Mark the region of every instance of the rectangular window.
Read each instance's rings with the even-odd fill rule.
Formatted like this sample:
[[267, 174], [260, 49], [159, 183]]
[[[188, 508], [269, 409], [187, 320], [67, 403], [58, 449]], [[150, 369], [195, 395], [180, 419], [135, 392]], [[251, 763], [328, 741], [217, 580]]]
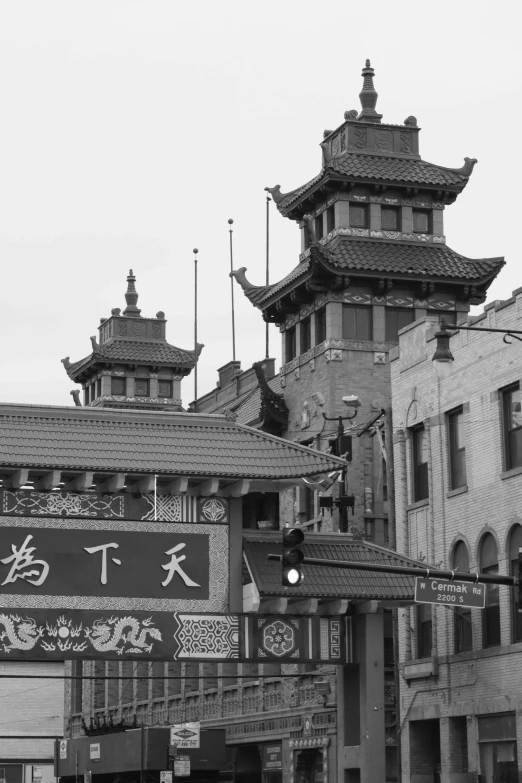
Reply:
[[135, 378], [135, 396], [145, 397], [149, 396], [149, 379]]
[[316, 217], [314, 225], [317, 240], [321, 239], [323, 236], [323, 215], [321, 214], [320, 216]]
[[349, 210], [349, 222], [351, 227], [367, 228], [368, 222], [368, 211], [366, 205], [359, 205], [350, 203]]
[[119, 377], [111, 377], [111, 395], [120, 396], [124, 396], [126, 392], [126, 379]]
[[385, 340], [388, 342], [398, 342], [398, 331], [414, 321], [415, 313], [414, 308], [399, 308], [385, 307]]
[[455, 653], [457, 653], [472, 650], [472, 628], [471, 609], [465, 608], [455, 607], [454, 612]]
[[77, 714], [82, 712], [83, 686], [83, 680], [81, 679], [83, 672], [83, 660], [73, 660], [71, 664], [71, 714]]
[[502, 400], [504, 447], [504, 455], [505, 469], [508, 470], [522, 465], [522, 395], [520, 390], [519, 383], [502, 391]]
[[334, 230], [335, 226], [335, 211], [333, 205], [327, 209], [326, 213], [327, 227], [327, 234]]
[[432, 653], [432, 619], [431, 604], [419, 604], [417, 608], [417, 630], [418, 652], [418, 657], [421, 658], [431, 657]]
[[[501, 642], [500, 617], [499, 585], [493, 584], [486, 584], [486, 595], [485, 608], [483, 611], [483, 647], [499, 646]], [[496, 574], [499, 571], [498, 564], [481, 568], [482, 573]]]
[[343, 338], [367, 341], [372, 341], [372, 307], [349, 305], [343, 305]]
[[88, 406], [89, 402], [89, 386], [86, 386], [84, 389], [84, 406]]
[[158, 380], [158, 396], [164, 398], [168, 398], [172, 397], [172, 381]]
[[383, 207], [381, 209], [381, 227], [383, 230], [396, 231], [400, 230], [400, 217], [399, 208], [395, 207]]
[[318, 345], [323, 342], [326, 338], [326, 308], [323, 308], [315, 313], [315, 344]]
[[466, 470], [465, 447], [464, 422], [464, 416], [462, 408], [448, 414], [447, 419], [449, 454], [450, 478], [450, 489], [456, 489], [466, 485]]
[[307, 318], [300, 322], [300, 353], [301, 355], [305, 353], [310, 350], [311, 346], [311, 318]]
[[296, 330], [294, 326], [285, 332], [285, 361], [288, 362], [292, 360], [296, 357]]
[[419, 209], [412, 209], [413, 217], [413, 231], [416, 233], [431, 233], [431, 212], [427, 210]]
[[413, 469], [413, 498], [415, 502], [429, 498], [428, 473], [428, 449], [426, 432], [424, 426], [422, 425], [412, 430], [412, 447]]

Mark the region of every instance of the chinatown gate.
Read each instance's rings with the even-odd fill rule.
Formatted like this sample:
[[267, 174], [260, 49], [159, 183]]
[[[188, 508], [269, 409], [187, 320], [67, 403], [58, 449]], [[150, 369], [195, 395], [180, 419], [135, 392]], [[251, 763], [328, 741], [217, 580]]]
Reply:
[[[371, 596], [411, 600], [411, 586], [373, 588], [371, 572], [364, 589], [339, 572], [327, 590], [310, 567], [303, 587], [281, 588], [279, 564], [266, 562], [268, 550], [279, 551], [280, 535], [242, 532], [242, 499], [248, 492], [275, 492], [297, 485], [304, 478], [340, 468], [343, 460], [303, 447], [214, 415], [5, 405], [0, 408], [0, 431], [3, 445], [0, 532], [0, 656], [4, 674], [26, 660], [35, 674], [53, 662], [67, 662], [65, 671], [85, 676], [80, 713], [86, 735], [61, 741], [56, 760], [56, 776], [136, 774], [140, 767], [156, 779], [165, 767], [166, 728], [148, 728], [141, 758], [136, 757], [131, 724], [117, 736], [96, 724], [92, 688], [106, 688], [106, 678], [96, 679], [101, 671], [123, 672], [127, 662], [135, 666], [181, 663], [261, 664], [343, 664], [348, 677], [337, 697], [338, 712], [346, 715], [343, 740], [334, 724], [332, 731], [311, 731], [312, 719], [303, 715], [302, 731], [293, 731], [278, 763], [278, 743], [270, 745], [281, 773], [267, 780], [303, 778], [301, 767], [312, 750], [321, 783], [337, 781], [350, 743], [350, 764], [364, 772], [360, 780], [369, 780], [371, 747], [364, 748], [364, 735], [384, 744], [384, 715], [374, 707], [382, 698], [382, 619]], [[365, 559], [397, 558], [396, 554], [368, 544], [339, 537], [336, 556]], [[105, 759], [92, 766], [89, 756], [93, 726]], [[306, 551], [317, 555], [326, 537], [307, 535]], [[226, 720], [210, 722], [215, 728], [224, 751]], [[119, 716], [110, 712], [106, 727], [112, 728]], [[78, 708], [70, 706], [68, 726]], [[70, 679], [66, 696], [72, 705]]]

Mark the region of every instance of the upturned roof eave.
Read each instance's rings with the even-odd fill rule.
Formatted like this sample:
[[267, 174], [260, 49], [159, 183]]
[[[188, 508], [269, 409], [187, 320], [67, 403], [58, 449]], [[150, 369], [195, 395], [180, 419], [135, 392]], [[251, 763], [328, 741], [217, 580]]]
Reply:
[[141, 360], [129, 360], [128, 358], [108, 357], [98, 353], [94, 352], [87, 357], [79, 362], [73, 363], [73, 367], [66, 370], [69, 377], [74, 380], [80, 376], [83, 372], [96, 363], [111, 364], [119, 363], [126, 364], [151, 364], [157, 366], [161, 366], [174, 367], [189, 370], [193, 369], [195, 362], [193, 361], [188, 362], [184, 361], [175, 362], [171, 360], [167, 361], [154, 359], [149, 360], [145, 359]]
[[[419, 187], [425, 190], [444, 191], [459, 195], [464, 189], [468, 183], [469, 177], [464, 178], [460, 183], [447, 184], [421, 182], [417, 183], [412, 180], [389, 179], [382, 177], [373, 177], [342, 174], [327, 166], [324, 170], [323, 176], [319, 179], [314, 178], [309, 186], [304, 185], [295, 189], [284, 196], [283, 200], [277, 207], [281, 214], [286, 217], [294, 210], [300, 206], [313, 194], [329, 183], [344, 183], [348, 182], [360, 185], [381, 185], [389, 187], [409, 188]], [[439, 170], [456, 173], [452, 170], [427, 162], [416, 156], [415, 160]], [[307, 188], [288, 204], [284, 204], [285, 199], [291, 198], [293, 194], [301, 190], [303, 188]]]
[[[432, 274], [426, 275], [421, 272], [411, 274], [400, 271], [393, 271], [385, 272], [352, 267], [341, 268], [322, 258], [320, 262], [327, 272], [333, 275], [339, 275], [344, 274], [351, 277], [359, 277], [369, 279], [377, 279], [395, 277], [412, 283], [430, 281], [447, 285], [460, 285], [489, 286], [505, 264], [505, 259], [501, 257], [474, 259], [458, 256], [464, 263], [485, 262], [491, 262], [492, 266], [490, 274], [480, 277], [462, 276], [456, 277]], [[313, 271], [308, 267], [300, 276], [293, 279], [288, 285], [281, 288], [272, 296], [256, 301], [250, 300], [254, 306], [263, 311], [272, 306], [285, 297], [313, 276]], [[385, 239], [378, 242], [385, 243]], [[249, 299], [248, 292], [244, 292]], [[391, 239], [388, 244], [392, 244]]]

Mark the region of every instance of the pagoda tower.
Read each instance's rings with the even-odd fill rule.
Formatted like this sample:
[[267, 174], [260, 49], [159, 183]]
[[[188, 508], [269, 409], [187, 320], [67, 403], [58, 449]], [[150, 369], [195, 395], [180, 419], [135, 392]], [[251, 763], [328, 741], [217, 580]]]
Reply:
[[[180, 391], [181, 380], [193, 370], [203, 345], [197, 345], [197, 352], [176, 347], [166, 342], [166, 321], [164, 312], [158, 312], [155, 318], [141, 317], [141, 310], [137, 307], [138, 295], [135, 285], [136, 279], [131, 269], [127, 279], [126, 306], [122, 313], [120, 308], [112, 309], [110, 318], [100, 318], [99, 337], [91, 336], [92, 350], [90, 355], [72, 364], [67, 356], [62, 361], [69, 377], [83, 388], [83, 405], [93, 407], [177, 411], [182, 411]], [[79, 390], [73, 390], [72, 394], [77, 405], [81, 405]]]
[[[449, 168], [422, 161], [419, 150], [419, 129], [415, 116], [409, 116], [402, 124], [384, 124], [376, 109], [377, 95], [374, 86], [374, 71], [368, 59], [362, 72], [361, 111], [347, 111], [339, 128], [323, 131], [321, 170], [312, 180], [285, 194], [278, 185], [269, 189], [281, 215], [299, 224], [303, 241], [298, 265], [278, 282], [262, 286], [252, 285], [245, 276], [245, 266], [233, 273], [248, 299], [261, 311], [265, 321], [279, 325], [282, 336], [281, 384], [289, 414], [285, 437], [327, 449], [335, 435], [335, 425], [327, 420], [347, 413], [341, 398], [357, 394], [362, 404], [357, 421], [367, 421], [390, 403], [389, 351], [398, 343], [398, 331], [422, 316], [445, 317], [448, 323], [465, 317], [471, 305], [484, 302], [488, 288], [504, 264], [503, 258], [467, 259], [448, 247], [444, 231], [444, 212], [464, 190], [477, 161], [466, 157], [461, 168]], [[387, 504], [380, 451], [365, 438], [353, 439], [353, 462], [348, 471], [348, 483], [355, 496], [353, 524], [379, 543], [385, 543]]]

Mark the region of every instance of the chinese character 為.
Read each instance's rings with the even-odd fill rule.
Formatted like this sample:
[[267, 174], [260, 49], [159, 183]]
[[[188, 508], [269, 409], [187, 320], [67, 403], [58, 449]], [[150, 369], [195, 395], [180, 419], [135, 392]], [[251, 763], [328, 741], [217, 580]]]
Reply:
[[[10, 571], [2, 585], [12, 582], [19, 578], [24, 579], [28, 582], [36, 586], [40, 586], [45, 580], [49, 572], [49, 567], [48, 563], [42, 560], [35, 560], [32, 555], [36, 548], [27, 546], [34, 536], [28, 535], [22, 545], [18, 549], [14, 543], [11, 547], [13, 554], [6, 558], [0, 560], [4, 564], [12, 563]], [[37, 579], [32, 579], [28, 577], [37, 577]], [[32, 567], [31, 570], [23, 570]]]

